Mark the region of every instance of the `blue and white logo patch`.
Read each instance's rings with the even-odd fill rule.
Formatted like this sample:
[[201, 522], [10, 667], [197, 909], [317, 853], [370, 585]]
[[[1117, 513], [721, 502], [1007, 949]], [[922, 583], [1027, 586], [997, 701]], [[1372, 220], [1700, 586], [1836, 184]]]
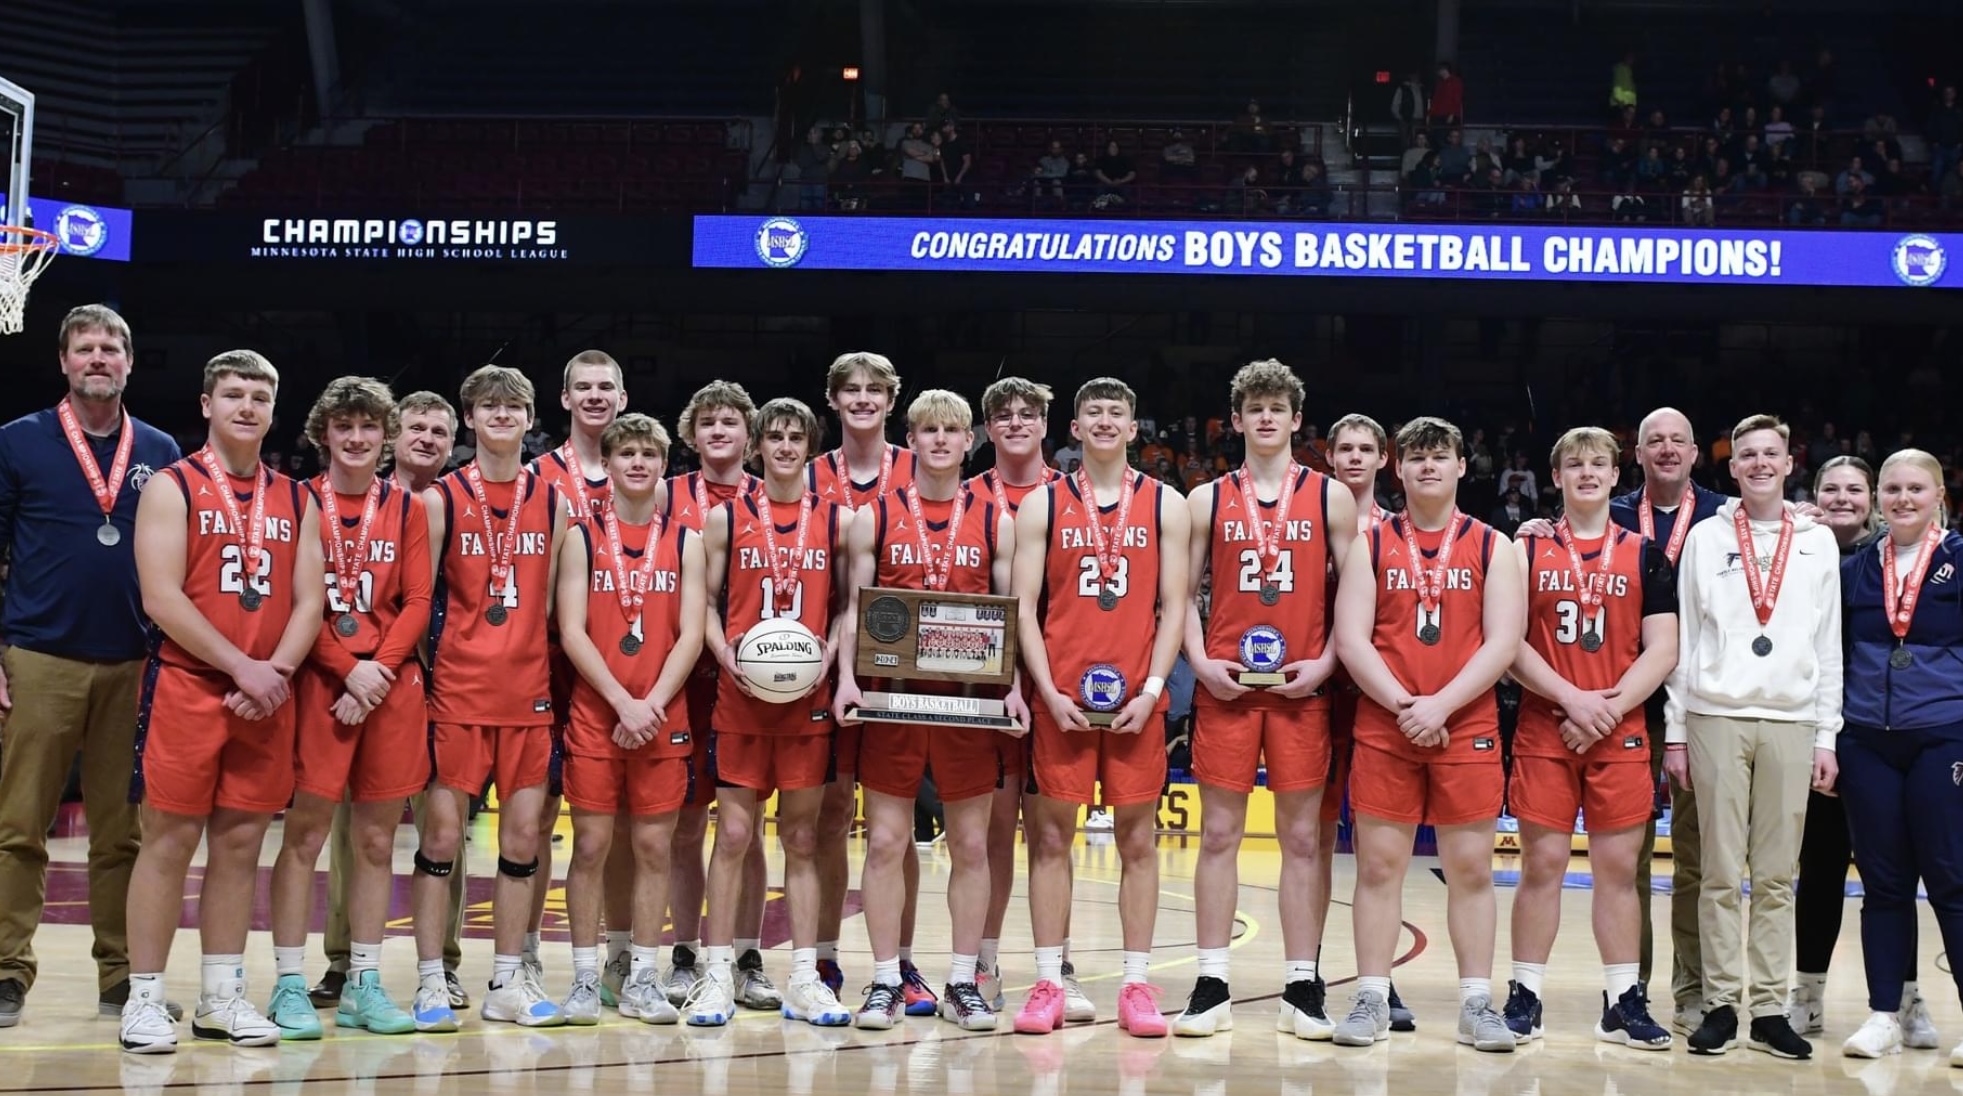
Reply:
[[71, 205], [63, 208], [56, 216], [54, 231], [64, 252], [84, 257], [95, 255], [108, 241], [108, 227], [103, 217], [93, 208], [83, 205]]
[[1080, 696], [1088, 709], [1099, 712], [1111, 712], [1119, 708], [1124, 700], [1127, 684], [1126, 676], [1117, 668], [1109, 664], [1096, 664], [1087, 669], [1081, 677], [1079, 686]]
[[423, 240], [425, 233], [424, 225], [420, 220], [406, 219], [399, 223], [397, 230], [397, 238], [402, 245], [411, 247], [419, 245]]
[[1916, 287], [1925, 287], [1938, 282], [1946, 268], [1946, 253], [1940, 242], [1928, 235], [1914, 234], [1902, 238], [1894, 247], [1891, 257], [1892, 270], [1903, 283]]
[[795, 219], [778, 217], [766, 220], [758, 229], [755, 239], [756, 252], [760, 260], [768, 267], [782, 269], [796, 266], [806, 254], [809, 241], [808, 234]]
[[1287, 649], [1285, 639], [1275, 627], [1263, 624], [1254, 626], [1245, 631], [1239, 641], [1239, 657], [1244, 667], [1254, 672], [1277, 672], [1285, 663]]

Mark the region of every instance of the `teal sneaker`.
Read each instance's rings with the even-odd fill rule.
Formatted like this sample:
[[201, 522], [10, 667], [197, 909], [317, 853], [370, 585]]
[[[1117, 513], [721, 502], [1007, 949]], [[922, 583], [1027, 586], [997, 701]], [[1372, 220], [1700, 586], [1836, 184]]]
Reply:
[[360, 972], [358, 980], [350, 982], [345, 988], [336, 1013], [336, 1027], [362, 1029], [378, 1034], [405, 1034], [416, 1030], [416, 1020], [393, 1001], [381, 983], [379, 971], [365, 970]]
[[266, 1011], [267, 1016], [279, 1028], [281, 1041], [301, 1041], [322, 1039], [323, 1030], [303, 975], [286, 975], [280, 977]]

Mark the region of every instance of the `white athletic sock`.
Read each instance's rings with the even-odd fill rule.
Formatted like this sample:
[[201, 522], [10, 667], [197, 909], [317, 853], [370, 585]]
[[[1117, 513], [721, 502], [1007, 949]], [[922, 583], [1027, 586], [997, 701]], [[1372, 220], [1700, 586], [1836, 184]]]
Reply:
[[1357, 980], [1358, 993], [1374, 992], [1383, 1000], [1388, 1001], [1391, 979], [1387, 976], [1359, 976]]
[[350, 942], [349, 981], [358, 981], [360, 972], [370, 970], [379, 970], [382, 948], [382, 942], [368, 943]]
[[295, 947], [274, 947], [276, 977], [295, 976], [304, 976], [306, 947], [303, 945]]
[[1618, 1001], [1627, 990], [1637, 985], [1639, 981], [1640, 964], [1636, 963], [1608, 964], [1603, 967], [1605, 988], [1611, 1003]]
[[490, 985], [492, 989], [501, 988], [516, 980], [522, 967], [522, 955], [493, 954], [493, 974]]
[[599, 947], [580, 947], [574, 946], [572, 951], [575, 979], [584, 974], [591, 973], [597, 977], [600, 962]]
[[630, 977], [638, 977], [643, 970], [659, 970], [659, 946], [636, 945], [630, 945]]
[[703, 949], [699, 965], [704, 974], [721, 977], [726, 983], [732, 980], [731, 972], [734, 962], [733, 948], [728, 946], [710, 946]]
[[1037, 980], [1060, 984], [1062, 979], [1063, 951], [1062, 947], [1038, 947], [1034, 949], [1035, 975]]
[[901, 959], [896, 958], [884, 960], [875, 959], [874, 970], [872, 982], [877, 985], [883, 985], [896, 988], [902, 984], [900, 968]]
[[215, 997], [238, 997], [244, 995], [244, 981], [243, 954], [203, 955], [201, 962], [201, 989], [204, 995]]
[[999, 951], [999, 939], [986, 939], [981, 939], [977, 959], [979, 966], [994, 972], [998, 971]]
[[130, 975], [131, 987], [130, 999], [135, 1001], [152, 1000], [161, 1002], [164, 998], [163, 974], [159, 973], [135, 974]]
[[760, 952], [760, 938], [735, 938], [733, 942], [733, 949], [736, 956], [741, 957], [752, 951]]
[[978, 957], [956, 953], [951, 956], [948, 980], [949, 986], [976, 982]]
[[826, 960], [837, 962], [839, 944], [837, 940], [818, 941], [815, 951], [816, 959], [821, 961]]
[[527, 932], [524, 937], [522, 948], [523, 958], [536, 960], [538, 956], [541, 942], [541, 932]]
[[1150, 951], [1127, 951], [1122, 952], [1123, 973], [1121, 984], [1145, 983], [1148, 979], [1151, 957]]
[[790, 980], [793, 984], [818, 980], [816, 968], [823, 945], [818, 948], [794, 948], [792, 952], [792, 964]]
[[1512, 965], [1513, 980], [1537, 996], [1541, 996], [1547, 967], [1546, 963], [1526, 963], [1515, 960]]
[[1071, 939], [1066, 935], [1061, 948], [1064, 963], [1072, 960], [1072, 952]]
[[1229, 948], [1199, 948], [1197, 952], [1198, 958], [1198, 976], [1216, 978], [1226, 982], [1229, 972]]
[[912, 947], [908, 945], [901, 945], [898, 950], [898, 957], [900, 962], [912, 964]]
[[624, 930], [620, 931], [608, 930], [605, 935], [605, 943], [608, 961], [612, 962], [617, 957], [628, 953], [631, 946], [631, 930]]
[[1473, 998], [1484, 997], [1490, 1002], [1492, 995], [1491, 978], [1461, 978], [1459, 984], [1459, 993], [1462, 1006]]
[[442, 959], [433, 959], [431, 960], [418, 960], [417, 967], [420, 987], [447, 992], [447, 983]]
[[1291, 984], [1297, 982], [1313, 982], [1317, 977], [1317, 961], [1288, 960], [1286, 964], [1285, 984]]

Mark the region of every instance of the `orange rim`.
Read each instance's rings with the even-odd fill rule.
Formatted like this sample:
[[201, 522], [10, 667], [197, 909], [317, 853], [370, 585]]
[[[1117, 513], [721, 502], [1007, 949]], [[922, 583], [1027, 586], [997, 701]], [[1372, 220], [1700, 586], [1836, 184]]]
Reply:
[[[0, 254], [7, 254], [41, 250], [55, 250], [60, 242], [53, 234], [26, 226], [10, 225], [0, 225]], [[3, 238], [10, 235], [19, 236], [20, 240], [7, 240]]]

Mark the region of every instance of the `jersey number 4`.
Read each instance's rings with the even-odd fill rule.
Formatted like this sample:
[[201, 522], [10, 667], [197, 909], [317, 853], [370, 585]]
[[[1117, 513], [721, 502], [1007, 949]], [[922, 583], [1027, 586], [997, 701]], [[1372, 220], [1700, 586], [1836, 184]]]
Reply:
[[[1560, 600], [1556, 604], [1557, 625], [1555, 631], [1555, 642], [1571, 645], [1578, 642], [1583, 631], [1582, 625], [1586, 615], [1578, 602], [1571, 600]], [[1605, 625], [1606, 606], [1596, 608], [1590, 626], [1584, 630], [1600, 635]]]

